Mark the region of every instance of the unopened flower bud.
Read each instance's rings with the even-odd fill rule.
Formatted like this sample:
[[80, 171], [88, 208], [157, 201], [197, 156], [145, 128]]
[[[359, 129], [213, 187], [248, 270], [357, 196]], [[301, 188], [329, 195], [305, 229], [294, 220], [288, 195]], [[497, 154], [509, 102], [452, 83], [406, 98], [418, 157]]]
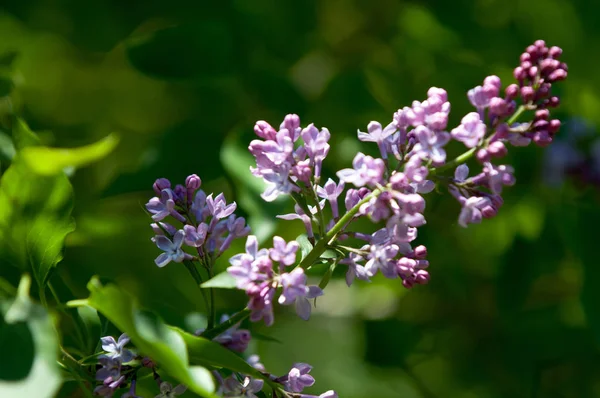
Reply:
[[160, 196], [163, 189], [167, 189], [171, 188], [171, 184], [169, 180], [165, 178], [160, 178], [155, 181], [153, 185], [153, 189], [158, 196]]

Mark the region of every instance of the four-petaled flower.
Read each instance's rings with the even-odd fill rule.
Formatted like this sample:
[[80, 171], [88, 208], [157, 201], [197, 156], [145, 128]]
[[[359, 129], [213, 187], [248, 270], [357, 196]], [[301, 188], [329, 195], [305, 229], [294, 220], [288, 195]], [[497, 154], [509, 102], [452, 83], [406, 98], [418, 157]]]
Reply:
[[113, 336], [106, 336], [101, 338], [102, 349], [107, 352], [103, 356], [125, 363], [130, 361], [134, 359], [134, 354], [130, 350], [123, 348], [130, 340], [127, 334], [123, 333], [116, 342]]
[[155, 260], [156, 265], [159, 267], [163, 267], [172, 261], [177, 262], [183, 262], [183, 260], [191, 256], [183, 251], [181, 247], [184, 241], [184, 230], [178, 230], [173, 237], [173, 241], [164, 235], [155, 236], [154, 240], [156, 244], [165, 253], [161, 253]]

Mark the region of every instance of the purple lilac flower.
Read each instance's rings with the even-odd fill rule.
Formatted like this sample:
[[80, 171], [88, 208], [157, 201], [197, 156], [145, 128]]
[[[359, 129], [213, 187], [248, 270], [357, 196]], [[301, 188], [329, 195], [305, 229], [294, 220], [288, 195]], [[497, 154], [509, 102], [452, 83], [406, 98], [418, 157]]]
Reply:
[[287, 245], [283, 238], [276, 236], [273, 239], [273, 248], [269, 250], [271, 259], [285, 266], [293, 265], [296, 261], [296, 253], [300, 245], [295, 241], [290, 241]]
[[184, 239], [184, 231], [178, 230], [172, 240], [163, 235], [156, 236], [154, 239], [157, 247], [164, 251], [155, 260], [156, 265], [159, 267], [165, 267], [170, 261], [178, 262], [182, 262], [186, 259], [190, 259], [193, 257], [186, 253], [181, 249]]
[[283, 289], [282, 295], [279, 298], [278, 302], [283, 305], [288, 305], [296, 302], [296, 312], [303, 320], [308, 320], [310, 316], [311, 310], [310, 302], [308, 300], [322, 295], [323, 293], [319, 286], [306, 286], [306, 276], [303, 269], [299, 267], [294, 269], [291, 273], [285, 273], [280, 276], [280, 282]]
[[462, 207], [459, 217], [458, 221], [461, 226], [465, 227], [469, 224], [476, 223], [480, 223], [482, 219], [482, 215], [481, 210], [486, 207], [491, 205], [490, 199], [486, 197], [478, 197], [475, 196], [467, 198], [462, 197], [460, 200]]
[[304, 149], [311, 160], [311, 164], [314, 168], [314, 176], [318, 179], [320, 175], [322, 163], [327, 155], [331, 145], [327, 143], [330, 137], [328, 129], [324, 128], [320, 131], [312, 124], [311, 124], [302, 131], [301, 135], [304, 142]]
[[230, 275], [237, 279], [237, 288], [246, 290], [249, 287], [256, 281], [262, 281], [270, 278], [270, 266], [269, 253], [267, 249], [262, 249], [258, 250], [258, 241], [255, 235], [250, 235], [247, 239], [245, 253], [238, 254], [231, 257], [229, 261], [231, 265], [227, 270]]
[[155, 398], [174, 398], [178, 396], [183, 394], [187, 389], [186, 385], [180, 384], [174, 387], [173, 387], [171, 383], [162, 381], [160, 384], [160, 394], [156, 395]]
[[444, 164], [446, 157], [446, 153], [443, 147], [450, 141], [450, 134], [446, 132], [436, 132], [424, 126], [419, 126], [413, 131], [418, 141], [414, 146], [411, 152], [411, 156], [416, 156], [422, 159], [430, 159], [435, 164]]
[[173, 198], [173, 192], [169, 189], [163, 189], [160, 194], [160, 198], [156, 197], [150, 199], [146, 205], [146, 209], [152, 214], [152, 219], [155, 221], [160, 221], [174, 212], [175, 202]]
[[315, 379], [308, 373], [312, 370], [312, 366], [304, 363], [296, 363], [288, 373], [288, 375], [281, 378], [277, 381], [283, 382], [287, 391], [298, 393], [302, 392], [304, 388], [312, 386], [315, 382]]
[[123, 363], [129, 362], [134, 359], [134, 354], [130, 350], [123, 348], [130, 340], [127, 334], [123, 333], [116, 342], [113, 336], [106, 336], [101, 338], [102, 349], [107, 352], [100, 357], [106, 357], [118, 360]]
[[339, 212], [337, 200], [342, 193], [345, 185], [343, 181], [341, 181], [337, 185], [332, 179], [328, 179], [328, 180], [323, 187], [319, 186], [317, 188], [317, 194], [320, 198], [327, 199], [331, 207], [333, 218], [336, 219], [339, 217]]
[[371, 245], [369, 248], [369, 253], [367, 256], [368, 260], [365, 266], [368, 275], [372, 276], [376, 274], [379, 269], [385, 277], [392, 279], [398, 277], [393, 259], [398, 254], [399, 248], [396, 244], [391, 244], [389, 245]]
[[374, 142], [378, 145], [381, 155], [382, 159], [387, 159], [387, 147], [386, 143], [390, 137], [396, 132], [396, 126], [394, 122], [389, 124], [383, 129], [381, 124], [375, 121], [371, 121], [368, 125], [367, 129], [368, 133], [361, 132], [359, 129], [358, 134], [358, 140], [365, 142]]
[[[238, 323], [227, 330], [218, 336], [213, 339], [215, 341], [227, 348], [234, 351], [242, 353], [246, 350], [251, 339], [251, 334], [249, 330], [243, 329], [239, 329], [240, 324]], [[221, 316], [220, 323], [226, 322], [229, 318], [226, 314]], [[200, 330], [195, 333], [198, 335], [204, 331]]]
[[490, 163], [486, 163], [485, 167], [483, 169], [484, 174], [487, 178], [487, 183], [492, 193], [497, 194], [501, 194], [503, 185], [511, 186], [515, 184], [514, 170], [512, 166], [504, 165], [495, 166]]
[[472, 148], [478, 145], [478, 144], [485, 135], [487, 127], [481, 120], [479, 113], [471, 112], [466, 115], [462, 118], [461, 123], [458, 127], [454, 128], [451, 132], [453, 138], [464, 143], [468, 148]]
[[340, 261], [340, 264], [344, 264], [348, 266], [348, 270], [346, 273], [346, 282], [349, 287], [351, 285], [355, 278], [365, 281], [370, 281], [369, 277], [370, 277], [369, 273], [363, 265], [358, 264], [358, 261], [364, 261], [363, 257], [356, 253], [349, 253], [348, 257]]
[[348, 183], [352, 183], [357, 187], [362, 187], [366, 185], [375, 186], [382, 181], [385, 165], [382, 159], [375, 159], [370, 156], [366, 156], [362, 153], [359, 152], [355, 157], [353, 161], [353, 169], [347, 168], [337, 172], [337, 176], [343, 181]]
[[197, 228], [191, 225], [185, 225], [183, 230], [185, 235], [184, 237], [184, 241], [186, 245], [194, 247], [200, 247], [204, 245], [209, 226], [204, 223], [200, 223]]
[[206, 205], [208, 208], [210, 213], [213, 217], [213, 220], [227, 218], [237, 209], [237, 205], [234, 201], [230, 204], [228, 206], [222, 193], [213, 198], [211, 193], [206, 199]]
[[244, 377], [243, 381], [239, 382], [235, 376], [230, 376], [224, 380], [223, 385], [223, 389], [224, 397], [247, 398], [258, 398], [256, 394], [261, 391], [264, 385], [264, 381], [260, 379], [255, 379], [248, 376]]

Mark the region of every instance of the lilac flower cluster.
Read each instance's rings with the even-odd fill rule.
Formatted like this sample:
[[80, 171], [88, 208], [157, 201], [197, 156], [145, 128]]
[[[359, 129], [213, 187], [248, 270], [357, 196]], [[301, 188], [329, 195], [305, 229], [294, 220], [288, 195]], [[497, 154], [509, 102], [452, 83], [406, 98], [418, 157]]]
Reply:
[[[135, 358], [135, 354], [125, 347], [129, 342], [129, 338], [126, 334], [122, 334], [116, 342], [113, 336], [106, 336], [101, 338], [101, 345], [105, 353], [100, 355], [98, 359], [101, 366], [96, 372], [96, 380], [103, 382], [94, 389], [94, 395], [112, 397], [116, 389], [120, 388], [122, 385], [126, 384], [126, 375], [122, 373], [123, 368], [123, 364], [130, 362]], [[133, 391], [131, 397], [135, 397], [135, 383], [133, 383]]]
[[[295, 363], [286, 375], [279, 377], [275, 376], [267, 372], [258, 355], [252, 355], [248, 357], [247, 362], [274, 382], [280, 384], [283, 391], [287, 393], [293, 393], [284, 395], [285, 396], [300, 398], [338, 398], [336, 391], [330, 390], [317, 396], [308, 394], [302, 394], [303, 389], [314, 385], [315, 379], [309, 374], [313, 367], [305, 363]], [[217, 393], [223, 397], [248, 398], [259, 398], [256, 394], [263, 390], [264, 384], [264, 380], [260, 379], [256, 379], [248, 375], [239, 374], [235, 374], [223, 379], [217, 372], [216, 376], [219, 381], [220, 387]]]
[[[429, 89], [425, 100], [399, 109], [387, 126], [375, 121], [369, 122], [366, 132], [358, 131], [358, 140], [377, 143], [380, 157], [357, 153], [350, 168], [337, 171], [339, 182], [329, 179], [321, 186], [322, 163], [328, 153], [330, 133], [326, 128], [319, 130], [311, 124], [301, 129], [298, 115], [287, 115], [277, 130], [265, 121], [256, 122], [254, 131], [262, 140], [253, 140], [248, 148], [257, 161], [251, 173], [268, 183], [263, 198], [270, 201], [283, 194], [290, 194], [296, 202], [295, 213], [277, 216], [287, 220], [299, 219], [303, 222], [309, 239], [319, 251], [316, 256], [308, 256], [292, 273], [311, 267], [326, 248], [345, 254], [336, 260], [347, 267], [346, 279], [349, 286], [355, 278], [368, 280], [379, 271], [387, 278], [400, 278], [406, 288], [429, 282], [427, 248], [421, 245], [413, 247], [418, 228], [425, 224], [425, 200], [422, 195], [430, 192], [437, 186], [445, 186], [461, 205], [458, 222], [462, 227], [495, 216], [503, 203], [501, 195], [503, 187], [515, 184], [513, 166], [495, 163], [507, 154], [507, 145], [524, 146], [532, 142], [539, 146], [547, 146], [560, 128], [560, 120], [550, 118], [550, 109], [559, 105], [559, 98], [552, 93], [553, 84], [567, 77], [567, 65], [559, 60], [562, 50], [557, 47], [548, 47], [540, 40], [527, 48], [514, 72], [516, 82], [507, 86], [502, 95], [502, 82], [498, 76], [487, 76], [482, 84], [468, 91], [467, 97], [476, 110], [465, 115], [457, 127], [448, 130], [449, 116], [451, 107], [445, 90], [435, 87]], [[262, 309], [266, 308], [268, 324], [272, 322], [271, 303], [276, 286], [286, 286], [271, 271], [271, 264], [261, 269], [261, 262], [249, 253], [247, 263], [241, 268], [237, 258], [231, 272], [240, 281], [238, 286], [251, 296], [254, 320], [262, 318]], [[353, 231], [350, 227], [360, 216], [385, 225], [374, 231]], [[468, 151], [448, 162], [446, 146], [453, 139], [465, 145]], [[473, 157], [483, 166], [481, 172], [469, 178], [469, 168], [465, 163]], [[528, 111], [534, 111], [533, 119], [517, 122]], [[340, 214], [338, 199], [344, 197], [345, 213]], [[454, 175], [444, 175], [445, 170], [454, 170]], [[347, 183], [353, 185], [342, 196]], [[354, 243], [347, 247], [346, 241]]]
[[[296, 253], [299, 247], [298, 243], [294, 241], [287, 243], [280, 237], [276, 236], [273, 239], [273, 249], [258, 249], [258, 242], [255, 236], [251, 235], [247, 237], [246, 252], [231, 257], [229, 261], [231, 265], [227, 270], [236, 280], [237, 288], [245, 290], [249, 298], [248, 308], [252, 311], [250, 317], [252, 321], [264, 320], [265, 324], [270, 325], [274, 322], [273, 309], [273, 302], [278, 288], [282, 288], [282, 292], [278, 299], [279, 304], [288, 305], [295, 303], [296, 311], [301, 318], [308, 319], [311, 312], [311, 307], [309, 299], [316, 298], [324, 293], [318, 286], [310, 286], [306, 284], [307, 279], [302, 268], [296, 268], [289, 272], [285, 272], [286, 267], [294, 265], [296, 261]], [[275, 263], [279, 264], [274, 270]]]
[[[247, 236], [250, 230], [243, 217], [237, 217], [233, 214], [237, 207], [235, 202], [228, 204], [222, 192], [213, 198], [213, 194], [208, 195], [200, 189], [201, 181], [196, 174], [186, 177], [185, 186], [177, 185], [173, 190], [169, 180], [163, 178], [157, 179], [152, 187], [157, 195], [146, 204], [146, 208], [155, 222], [151, 226], [156, 234], [152, 241], [163, 251], [155, 260], [157, 266], [163, 267], [172, 261], [179, 262], [186, 260], [199, 259], [204, 265], [208, 266], [228, 248], [234, 239]], [[179, 229], [163, 220], [169, 216], [184, 225]], [[183, 250], [183, 245], [193, 248], [197, 252], [193, 255]]]
[[[337, 398], [337, 394], [331, 390], [318, 396], [301, 394], [304, 388], [310, 387], [315, 383], [315, 379], [309, 374], [313, 366], [303, 363], [295, 363], [286, 375], [279, 377], [273, 375], [267, 372], [265, 366], [261, 363], [258, 355], [249, 355], [247, 361], [250, 365], [274, 382], [280, 385], [280, 389], [285, 392], [294, 393], [294, 395], [283, 395], [304, 398]], [[256, 379], [249, 375], [234, 373], [224, 378], [219, 371], [214, 370], [213, 374], [218, 381], [219, 387], [217, 394], [224, 397], [243, 397], [250, 398], [257, 397], [256, 394], [263, 390], [265, 384], [263, 379]], [[251, 337], [250, 331], [239, 328], [240, 323], [234, 325], [212, 340], [242, 354], [247, 350]], [[229, 320], [228, 315], [223, 315], [221, 319], [221, 324]], [[205, 330], [201, 329], [196, 332], [197, 335], [201, 333]], [[291, 256], [288, 252], [285, 256]]]

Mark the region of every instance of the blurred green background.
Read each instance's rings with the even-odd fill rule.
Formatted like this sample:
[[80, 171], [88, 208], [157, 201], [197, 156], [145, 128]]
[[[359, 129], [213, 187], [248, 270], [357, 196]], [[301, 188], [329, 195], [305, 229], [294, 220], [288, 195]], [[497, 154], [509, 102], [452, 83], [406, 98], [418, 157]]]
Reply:
[[[204, 311], [200, 294], [184, 267], [174, 263], [161, 270], [152, 261], [160, 253], [150, 240], [152, 233], [143, 205], [152, 195], [152, 182], [160, 176], [181, 184], [191, 172], [201, 175], [205, 192], [224, 192], [229, 200], [235, 200], [265, 245], [274, 233], [291, 240], [301, 233], [301, 222], [275, 222], [274, 215], [291, 211], [290, 200], [267, 205], [258, 197], [263, 185], [247, 171], [252, 160], [246, 150], [255, 120], [264, 119], [277, 126], [287, 113], [299, 113], [303, 126], [311, 123], [331, 129], [331, 151], [324, 168], [328, 176], [349, 165], [356, 152], [377, 149], [357, 141], [355, 131], [375, 119], [386, 125], [398, 108], [424, 98], [430, 85], [447, 88], [452, 106], [451, 127], [471, 110], [465, 92], [495, 73], [508, 85], [522, 49], [538, 38], [563, 48], [570, 77], [557, 86], [563, 102], [556, 115], [567, 122], [560, 134], [568, 135], [570, 118], [584, 118], [593, 126], [600, 122], [600, 29], [597, 22], [600, 2], [556, 0], [396, 1], [388, 0], [232, 1], [2, 0], [0, 9], [1, 115], [20, 114], [49, 146], [70, 147], [92, 143], [114, 131], [121, 137], [120, 145], [107, 158], [73, 173], [77, 230], [68, 236], [65, 256], [53, 278], [66, 299], [87, 297], [86, 283], [92, 275], [113, 279], [172, 324], [193, 329], [193, 313]], [[278, 307], [274, 326], [251, 325], [254, 332], [279, 339], [280, 343], [257, 339], [253, 347], [271, 372], [283, 375], [295, 361], [312, 363], [316, 394], [334, 388], [342, 398], [379, 397], [429, 398], [564, 397], [600, 397], [600, 258], [594, 249], [600, 216], [597, 187], [567, 179], [559, 188], [543, 184], [544, 150], [532, 147], [512, 149], [508, 160], [516, 167], [517, 185], [505, 191], [505, 204], [497, 218], [463, 229], [457, 225], [459, 205], [447, 195], [429, 194], [425, 225], [417, 241], [429, 247], [431, 283], [408, 291], [398, 282], [377, 277], [369, 284], [357, 282], [348, 290], [341, 275], [331, 282], [308, 323], [298, 319], [289, 308]], [[245, 295], [236, 291], [219, 291], [219, 313], [232, 313], [245, 305]], [[1, 275], [16, 286], [21, 270], [2, 265]], [[75, 385], [64, 384], [61, 396], [78, 396]], [[458, 154], [462, 146], [453, 145], [449, 154]], [[240, 243], [230, 253], [243, 249]]]

